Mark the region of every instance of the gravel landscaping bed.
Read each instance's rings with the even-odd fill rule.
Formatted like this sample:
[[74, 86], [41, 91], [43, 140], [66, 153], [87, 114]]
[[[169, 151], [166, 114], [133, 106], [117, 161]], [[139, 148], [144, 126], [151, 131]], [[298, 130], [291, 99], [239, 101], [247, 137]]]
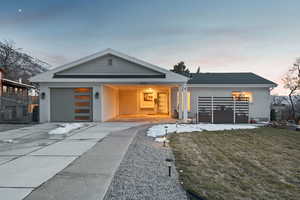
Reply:
[[185, 191], [182, 188], [178, 180], [178, 175], [175, 169], [174, 162], [172, 165], [172, 176], [168, 177], [168, 167], [165, 159], [170, 158], [174, 159], [171, 149], [162, 147], [161, 143], [154, 142], [152, 138], [146, 136], [146, 129], [138, 132], [127, 152], [116, 173], [104, 199], [107, 200], [142, 200], [140, 199], [149, 200], [183, 200], [187, 199]]

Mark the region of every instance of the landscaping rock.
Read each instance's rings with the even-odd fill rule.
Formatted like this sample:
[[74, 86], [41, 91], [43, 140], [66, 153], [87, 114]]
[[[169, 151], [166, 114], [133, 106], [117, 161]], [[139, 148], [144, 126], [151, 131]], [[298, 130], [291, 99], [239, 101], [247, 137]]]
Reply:
[[183, 200], [187, 199], [186, 194], [178, 180], [178, 174], [172, 161], [172, 176], [168, 177], [168, 164], [165, 159], [170, 159], [174, 160], [174, 156], [169, 148], [163, 148], [161, 143], [157, 143], [151, 138], [146, 136], [145, 130], [138, 133], [129, 148], [120, 166], [115, 175], [106, 195], [105, 200], [139, 200], [143, 199], [152, 200]]

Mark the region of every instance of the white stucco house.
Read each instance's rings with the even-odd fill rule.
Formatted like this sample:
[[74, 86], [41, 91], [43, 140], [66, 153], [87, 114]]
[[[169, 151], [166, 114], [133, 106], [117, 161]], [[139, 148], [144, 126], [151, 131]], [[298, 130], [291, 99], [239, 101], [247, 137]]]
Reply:
[[235, 123], [248, 122], [252, 119], [259, 120], [268, 120], [270, 115], [270, 91], [277, 84], [252, 73], [203, 73], [193, 74], [189, 77], [184, 76], [111, 49], [102, 51], [48, 71], [31, 78], [32, 82], [38, 83], [40, 90], [40, 122], [108, 121], [129, 118], [158, 117], [177, 117], [183, 120], [193, 118], [201, 122], [220, 123]]

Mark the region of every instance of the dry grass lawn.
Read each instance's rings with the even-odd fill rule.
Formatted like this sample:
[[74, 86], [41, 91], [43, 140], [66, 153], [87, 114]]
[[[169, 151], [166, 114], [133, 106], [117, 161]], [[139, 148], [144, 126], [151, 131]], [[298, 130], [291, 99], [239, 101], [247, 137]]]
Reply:
[[263, 200], [287, 199], [300, 200], [300, 132], [286, 130], [282, 129], [264, 128], [257, 129], [210, 132], [200, 132], [171, 134], [170, 139], [170, 143], [176, 158], [176, 166], [178, 171], [182, 170], [180, 177], [185, 189], [190, 190], [207, 199], [265, 199]]

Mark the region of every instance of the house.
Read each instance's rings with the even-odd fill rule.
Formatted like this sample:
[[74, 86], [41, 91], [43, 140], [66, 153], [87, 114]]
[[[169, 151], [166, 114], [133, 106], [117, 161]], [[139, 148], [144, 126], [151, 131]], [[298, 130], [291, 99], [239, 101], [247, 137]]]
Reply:
[[15, 121], [13, 122], [20, 121], [27, 121], [31, 120], [28, 114], [32, 112], [33, 107], [38, 105], [37, 101], [34, 97], [30, 97], [29, 94], [30, 90], [34, 89], [34, 86], [28, 84], [22, 83], [21, 79], [18, 81], [14, 81], [6, 78], [4, 70], [0, 68], [0, 121]]
[[1, 67], [0, 70], [0, 96], [28, 96], [30, 89], [36, 88], [33, 86], [28, 84], [22, 83], [22, 82], [21, 78], [19, 81], [15, 81], [5, 78], [5, 72]]
[[222, 74], [207, 73], [193, 74], [191, 78], [172, 72], [168, 70], [129, 56], [111, 49], [103, 51], [56, 68], [33, 77], [31, 81], [39, 84], [40, 90], [40, 122], [47, 122], [66, 121], [70, 122], [79, 121], [105, 121], [114, 119], [152, 117], [173, 117], [177, 116], [181, 119], [186, 120], [190, 117], [196, 117], [198, 121], [204, 121], [217, 123], [222, 113], [232, 114], [232, 123], [238, 123], [240, 118], [248, 121], [253, 118], [268, 120], [270, 111], [270, 89], [276, 86], [276, 84], [252, 73]]

